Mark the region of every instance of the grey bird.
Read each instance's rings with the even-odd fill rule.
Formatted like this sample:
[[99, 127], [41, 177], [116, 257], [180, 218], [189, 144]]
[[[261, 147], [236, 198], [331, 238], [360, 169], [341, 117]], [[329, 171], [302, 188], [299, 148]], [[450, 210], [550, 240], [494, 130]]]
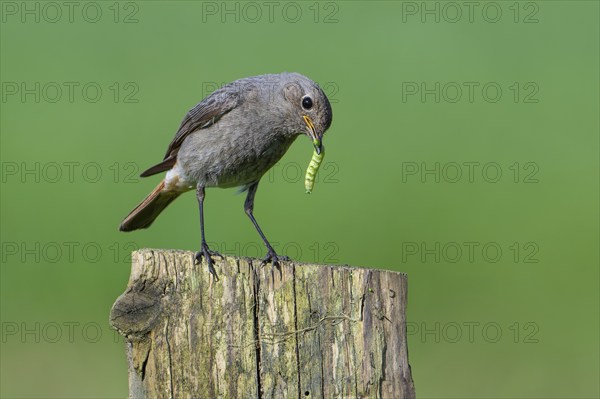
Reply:
[[268, 253], [262, 263], [272, 262], [276, 268], [285, 257], [278, 256], [259, 226], [253, 214], [254, 200], [260, 179], [274, 164], [278, 162], [298, 136], [305, 134], [311, 139], [318, 154], [322, 151], [322, 138], [332, 121], [332, 110], [329, 100], [321, 88], [309, 78], [297, 73], [281, 73], [244, 78], [223, 86], [201, 101], [186, 114], [162, 161], [143, 172], [141, 178], [167, 171], [166, 176], [154, 190], [138, 205], [133, 209], [120, 225], [120, 231], [130, 231], [149, 227], [161, 212], [181, 194], [195, 188], [199, 207], [201, 239], [201, 247], [194, 257], [200, 263], [205, 257], [210, 272], [217, 278], [212, 257], [221, 255], [209, 249], [205, 238], [203, 205], [206, 187], [228, 188], [237, 186], [248, 193], [243, 207], [264, 242]]

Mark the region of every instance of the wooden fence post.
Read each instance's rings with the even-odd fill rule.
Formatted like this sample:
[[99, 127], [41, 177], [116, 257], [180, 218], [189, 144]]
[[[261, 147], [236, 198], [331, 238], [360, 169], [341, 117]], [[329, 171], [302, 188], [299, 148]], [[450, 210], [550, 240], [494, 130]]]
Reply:
[[221, 279], [215, 281], [204, 266], [194, 265], [193, 252], [143, 249], [132, 253], [132, 269], [127, 289], [116, 301], [111, 311], [110, 322], [126, 339], [129, 374], [130, 398], [327, 398], [414, 398], [415, 394], [408, 358], [405, 315], [407, 295], [407, 276], [402, 273], [351, 267], [284, 262], [279, 272], [270, 265], [261, 268], [259, 260], [233, 257], [217, 258], [215, 267]]

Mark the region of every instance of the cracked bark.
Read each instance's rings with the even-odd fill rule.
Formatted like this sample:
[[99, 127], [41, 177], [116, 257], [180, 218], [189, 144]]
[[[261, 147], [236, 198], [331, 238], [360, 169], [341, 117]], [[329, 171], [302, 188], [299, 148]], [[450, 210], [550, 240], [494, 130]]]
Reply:
[[130, 398], [387, 398], [415, 397], [407, 352], [405, 315], [407, 292], [406, 276], [402, 273], [342, 266], [284, 263], [280, 274], [272, 272], [271, 266], [259, 267], [260, 261], [230, 257], [215, 262], [221, 280], [214, 281], [204, 266], [194, 266], [193, 252], [145, 249], [132, 253], [133, 263], [128, 287], [113, 305], [109, 321], [126, 339], [129, 374]]

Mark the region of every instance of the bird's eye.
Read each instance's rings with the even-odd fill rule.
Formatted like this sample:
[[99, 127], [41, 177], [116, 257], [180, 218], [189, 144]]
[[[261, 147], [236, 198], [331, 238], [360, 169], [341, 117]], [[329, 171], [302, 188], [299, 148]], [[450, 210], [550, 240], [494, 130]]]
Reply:
[[302, 107], [307, 110], [312, 108], [313, 104], [313, 102], [310, 96], [307, 95], [302, 98]]

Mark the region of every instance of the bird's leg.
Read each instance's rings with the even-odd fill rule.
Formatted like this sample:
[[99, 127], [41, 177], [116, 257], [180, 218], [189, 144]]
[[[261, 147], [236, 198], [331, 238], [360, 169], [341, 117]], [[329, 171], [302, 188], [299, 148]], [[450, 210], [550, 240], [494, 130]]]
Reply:
[[197, 187], [196, 194], [199, 206], [200, 219], [201, 239], [201, 249], [195, 254], [195, 258], [198, 263], [202, 263], [202, 257], [205, 257], [207, 261], [209, 271], [218, 281], [218, 276], [214, 268], [214, 264], [212, 256], [217, 256], [223, 258], [223, 256], [216, 252], [209, 249], [205, 239], [204, 226], [204, 220], [203, 203], [205, 195], [205, 191], [204, 186], [198, 185]]
[[258, 185], [258, 181], [249, 186], [247, 195], [244, 206], [244, 210], [249, 217], [264, 242], [267, 249], [267, 254], [263, 261], [260, 265], [264, 265], [270, 261], [275, 266], [280, 270], [280, 261], [287, 261], [290, 259], [285, 256], [281, 256], [277, 255], [275, 251], [265, 236], [257, 222], [253, 214], [254, 200]]

